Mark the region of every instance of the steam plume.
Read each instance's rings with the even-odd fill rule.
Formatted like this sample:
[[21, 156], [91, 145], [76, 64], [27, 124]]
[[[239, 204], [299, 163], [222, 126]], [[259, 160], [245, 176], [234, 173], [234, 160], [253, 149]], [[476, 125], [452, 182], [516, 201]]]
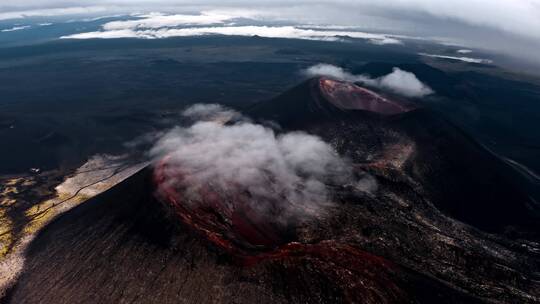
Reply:
[[413, 73], [402, 70], [396, 67], [394, 68], [392, 73], [375, 79], [369, 77], [365, 75], [355, 75], [344, 70], [343, 68], [328, 64], [317, 64], [305, 70], [303, 73], [310, 77], [320, 76], [324, 76], [340, 80], [354, 82], [358, 82], [369, 86], [378, 88], [409, 97], [422, 97], [427, 95], [434, 94], [433, 90], [419, 80]]
[[200, 199], [201, 187], [209, 187], [223, 197], [230, 198], [239, 192], [249, 194], [250, 209], [265, 213], [270, 206], [279, 209], [279, 220], [287, 221], [292, 217], [317, 213], [330, 201], [327, 184], [342, 184], [350, 182], [352, 176], [346, 161], [340, 158], [333, 148], [317, 137], [301, 132], [295, 132], [277, 135], [272, 129], [243, 120], [233, 124], [223, 124], [221, 120], [216, 121], [215, 117], [242, 117], [238, 113], [223, 108], [217, 105], [196, 105], [183, 112], [186, 116], [201, 120], [186, 128], [176, 127], [161, 138], [150, 152], [155, 159], [167, 158], [167, 182], [158, 186], [158, 192], [168, 187], [182, 187], [183, 200], [197, 203]]

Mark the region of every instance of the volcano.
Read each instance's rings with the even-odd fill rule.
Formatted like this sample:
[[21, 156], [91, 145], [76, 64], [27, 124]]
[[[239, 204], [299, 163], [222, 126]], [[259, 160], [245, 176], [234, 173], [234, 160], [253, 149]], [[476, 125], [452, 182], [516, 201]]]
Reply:
[[340, 154], [351, 158], [356, 165], [386, 176], [398, 171], [415, 184], [415, 188], [421, 188], [432, 204], [449, 215], [485, 231], [502, 233], [506, 229], [518, 227], [518, 231], [538, 232], [538, 217], [539, 211], [537, 204], [512, 181], [510, 168], [459, 128], [435, 113], [404, 100], [383, 96], [350, 83], [321, 78], [314, 78], [271, 100], [257, 105], [249, 110], [247, 114], [263, 122], [269, 120], [276, 122], [286, 130], [302, 130], [319, 136], [334, 146]]
[[359, 86], [349, 82], [339, 81], [324, 77], [309, 80], [286, 92], [272, 100], [260, 103], [248, 110], [248, 114], [256, 118], [277, 122], [283, 126], [290, 128], [303, 129], [307, 122], [337, 119], [349, 116], [354, 116], [360, 111], [365, 115], [374, 115], [389, 116], [402, 113], [406, 113], [416, 109], [415, 105], [407, 100], [385, 97], [367, 88]]
[[[277, 132], [300, 131], [319, 136], [349, 161], [356, 184], [326, 184], [332, 204], [323, 213], [285, 223], [276, 220], [279, 210], [263, 217], [248, 204], [254, 196], [239, 185], [231, 185], [225, 190], [210, 184], [199, 185], [197, 193], [186, 193], [182, 183], [167, 184], [173, 175], [177, 181], [187, 180], [193, 172], [186, 170], [169, 170], [170, 163], [166, 157], [113, 188], [58, 218], [41, 231], [29, 248], [22, 275], [3, 301], [7, 303], [114, 303], [119, 302], [260, 303], [537, 303], [540, 299], [540, 269], [539, 222], [535, 203], [511, 178], [510, 168], [455, 126], [437, 115], [410, 102], [349, 83], [325, 78], [316, 78], [307, 81], [277, 97], [246, 110], [245, 114], [262, 124], [274, 125]], [[275, 196], [264, 203], [273, 207], [283, 206], [282, 197]]]

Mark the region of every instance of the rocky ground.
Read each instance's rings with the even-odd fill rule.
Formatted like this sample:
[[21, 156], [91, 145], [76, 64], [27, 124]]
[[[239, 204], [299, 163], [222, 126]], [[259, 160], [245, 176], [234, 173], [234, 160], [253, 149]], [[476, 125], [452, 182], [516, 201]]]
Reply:
[[[266, 124], [273, 119], [277, 132], [300, 130], [320, 136], [351, 164], [354, 179], [344, 183], [327, 185], [332, 203], [316, 216], [297, 220], [285, 227], [272, 225], [272, 219], [249, 216], [251, 211], [237, 205], [252, 195], [236, 189], [232, 196], [221, 194], [217, 188], [205, 187], [197, 197], [214, 208], [202, 208], [175, 200], [181, 193], [156, 197], [156, 188], [168, 180], [157, 165], [148, 167], [108, 190], [56, 218], [37, 234], [26, 251], [24, 267], [16, 284], [2, 300], [6, 303], [403, 303], [540, 303], [540, 264], [539, 223], [534, 203], [511, 179], [506, 165], [451, 124], [424, 109], [409, 109], [390, 116], [352, 108], [355, 102], [348, 102], [346, 110], [321, 93], [318, 80], [312, 80], [275, 99], [246, 111], [251, 117]], [[228, 213], [224, 207], [231, 205], [242, 212]], [[67, 183], [66, 189], [77, 189]]]
[[0, 199], [1, 203], [0, 214], [0, 289], [2, 293], [13, 283], [24, 264], [24, 251], [38, 231], [57, 216], [84, 202], [89, 198], [109, 189], [114, 185], [132, 175], [144, 166], [144, 164], [134, 164], [125, 157], [119, 157], [104, 155], [96, 155], [72, 173], [69, 168], [42, 172], [37, 167], [28, 175], [5, 176], [0, 179], [1, 189]]

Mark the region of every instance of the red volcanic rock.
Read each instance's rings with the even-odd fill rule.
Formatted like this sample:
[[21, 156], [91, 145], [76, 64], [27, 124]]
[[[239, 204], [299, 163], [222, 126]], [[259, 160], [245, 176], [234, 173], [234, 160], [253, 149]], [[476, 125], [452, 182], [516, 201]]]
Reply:
[[388, 116], [412, 112], [419, 107], [405, 99], [392, 96], [384, 96], [373, 91], [350, 82], [340, 81], [322, 77], [310, 79], [269, 101], [260, 103], [251, 108], [247, 114], [252, 118], [263, 121], [273, 121], [288, 129], [298, 129], [303, 130], [306, 126], [324, 121], [350, 118], [356, 115], [363, 115], [359, 112], [371, 113], [382, 116]]
[[[165, 157], [154, 170], [154, 181], [158, 189], [158, 198], [172, 212], [174, 217], [203, 236], [214, 245], [233, 256], [240, 266], [251, 268], [261, 267], [281, 268], [292, 277], [296, 277], [307, 270], [310, 276], [318, 277], [322, 281], [327, 280], [338, 290], [345, 302], [354, 303], [360, 300], [364, 303], [405, 303], [410, 301], [410, 295], [404, 287], [403, 270], [389, 261], [366, 252], [356, 247], [331, 240], [310, 244], [292, 241], [294, 238], [281, 223], [275, 221], [272, 214], [262, 214], [251, 208], [249, 202], [252, 198], [237, 187], [231, 192], [225, 193], [208, 185], [202, 185], [196, 195], [184, 193], [188, 174], [168, 163], [168, 157]], [[269, 205], [276, 201], [267, 201]], [[168, 182], [173, 177], [174, 183]], [[199, 198], [193, 201], [191, 197]]]
[[335, 106], [343, 110], [361, 110], [373, 112], [386, 115], [392, 115], [410, 111], [414, 109], [414, 106], [401, 102], [400, 103], [386, 98], [368, 89], [358, 86], [353, 83], [333, 80], [326, 78], [321, 78], [318, 80], [320, 90], [324, 98]]
[[259, 204], [267, 204], [263, 212], [259, 210], [254, 210], [254, 203], [249, 200], [253, 199], [247, 191], [238, 185], [229, 185], [225, 190], [214, 185], [206, 184], [201, 184], [194, 188], [196, 193], [187, 194], [186, 189], [190, 187], [189, 173], [178, 166], [169, 164], [169, 157], [165, 157], [156, 167], [154, 173], [154, 181], [156, 185], [158, 199], [180, 220], [185, 224], [203, 235], [209, 240], [226, 251], [236, 256], [246, 256], [273, 249], [290, 241], [292, 237], [288, 234], [286, 225], [279, 221], [280, 210], [277, 197], [274, 201], [255, 202]]
[[334, 241], [323, 241], [316, 244], [310, 244], [290, 243], [272, 252], [243, 260], [249, 263], [279, 263], [286, 266], [294, 272], [306, 267], [312, 271], [311, 276], [321, 276], [327, 279], [340, 290], [343, 296], [343, 302], [348, 303], [406, 303], [411, 302], [411, 296], [405, 288], [406, 284], [403, 279], [403, 269], [388, 260], [371, 254], [352, 246]]

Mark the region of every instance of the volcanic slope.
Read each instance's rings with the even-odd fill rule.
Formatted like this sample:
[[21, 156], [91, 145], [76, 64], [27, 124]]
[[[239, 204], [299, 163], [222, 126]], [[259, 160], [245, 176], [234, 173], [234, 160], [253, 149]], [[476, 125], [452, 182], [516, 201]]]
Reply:
[[[7, 303], [112, 303], [120, 302], [259, 303], [534, 303], [540, 302], [538, 226], [532, 203], [508, 178], [505, 165], [453, 126], [426, 110], [418, 109], [411, 103], [379, 94], [353, 84], [321, 78], [310, 80], [276, 98], [249, 109], [246, 113], [262, 123], [279, 124], [283, 130], [301, 130], [320, 136], [351, 162], [358, 185], [328, 185], [333, 203], [324, 214], [304, 222], [287, 226], [286, 230], [266, 224], [267, 220], [252, 217], [244, 210], [234, 217], [221, 211], [224, 202], [215, 201], [216, 195], [209, 191], [203, 198], [217, 208], [190, 208], [165, 196], [156, 196], [156, 184], [164, 183], [159, 164], [146, 168], [122, 183], [61, 216], [45, 228], [32, 243], [27, 253], [24, 269], [18, 281], [3, 300]], [[239, 229], [230, 229], [230, 222], [240, 223]]]
[[418, 183], [433, 204], [453, 217], [488, 232], [501, 233], [522, 231], [521, 237], [538, 239], [540, 207], [514, 183], [512, 176], [512, 169], [458, 128], [429, 110], [417, 107], [410, 102], [394, 97], [386, 97], [370, 90], [350, 83], [323, 78], [314, 78], [269, 101], [257, 105], [249, 110], [247, 114], [262, 122], [273, 121], [286, 130], [302, 130], [319, 136], [334, 146], [343, 155], [352, 159], [355, 164], [373, 169], [377, 167], [399, 171]]

